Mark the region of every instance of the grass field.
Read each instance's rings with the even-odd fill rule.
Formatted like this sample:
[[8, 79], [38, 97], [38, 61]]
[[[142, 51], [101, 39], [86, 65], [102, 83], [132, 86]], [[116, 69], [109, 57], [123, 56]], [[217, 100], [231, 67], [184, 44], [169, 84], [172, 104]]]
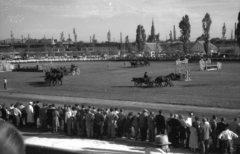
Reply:
[[[66, 96], [71, 96], [87, 98], [97, 98], [113, 100], [121, 100], [157, 103], [186, 105], [219, 107], [220, 108], [240, 109], [240, 65], [236, 62], [223, 62], [222, 70], [214, 71], [199, 71], [199, 63], [190, 63], [189, 67], [191, 70], [191, 77], [192, 81], [187, 82], [183, 81], [173, 81], [174, 87], [166, 87], [162, 88], [158, 87], [150, 87], [144, 86], [136, 88], [131, 80], [134, 77], [143, 77], [144, 72], [148, 72], [148, 76], [155, 77], [162, 75], [167, 75], [175, 71], [175, 62], [151, 62], [151, 67], [142, 67], [136, 68], [124, 67], [124, 62], [110, 62], [110, 68], [107, 70], [107, 62], [103, 61], [95, 62], [75, 62], [76, 65], [80, 67], [81, 73], [79, 76], [64, 76], [63, 85], [61, 86], [50, 87], [44, 84], [44, 73], [28, 72], [4, 72], [0, 73], [0, 78], [6, 77], [8, 80], [8, 85], [9, 91], [14, 92], [37, 94], [55, 95]], [[55, 67], [64, 66], [69, 68], [71, 64], [70, 62], [65, 62], [63, 63], [54, 63]], [[38, 64], [30, 63], [32, 64], [21, 64], [21, 66], [34, 66]]]

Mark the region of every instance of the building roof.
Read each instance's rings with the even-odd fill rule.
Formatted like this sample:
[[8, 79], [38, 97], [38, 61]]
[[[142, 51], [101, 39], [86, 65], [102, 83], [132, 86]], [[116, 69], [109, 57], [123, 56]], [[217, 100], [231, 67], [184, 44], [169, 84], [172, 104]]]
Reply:
[[160, 51], [158, 52], [162, 51], [162, 48], [159, 43], [145, 43], [144, 51]]
[[[210, 42], [209, 43], [209, 47], [212, 49], [217, 50], [218, 48]], [[204, 47], [204, 41], [196, 41], [196, 43], [198, 43], [202, 46]]]

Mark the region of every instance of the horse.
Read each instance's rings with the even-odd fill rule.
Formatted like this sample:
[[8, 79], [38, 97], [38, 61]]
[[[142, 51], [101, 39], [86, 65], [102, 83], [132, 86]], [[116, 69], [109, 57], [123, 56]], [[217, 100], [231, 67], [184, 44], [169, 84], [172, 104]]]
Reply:
[[130, 61], [131, 67], [137, 67], [137, 61]]
[[[158, 86], [163, 87], [163, 86], [167, 87], [169, 84], [170, 87], [174, 85], [173, 84], [171, 81], [171, 76], [169, 75], [165, 76], [158, 76], [155, 80], [155, 85]], [[164, 85], [161, 83], [166, 83]]]
[[148, 61], [144, 61], [144, 66], [150, 66], [150, 62]]
[[[64, 75], [62, 74], [64, 73], [60, 72], [56, 74], [57, 84], [57, 85], [62, 85], [62, 80]], [[61, 83], [61, 84], [60, 84], [60, 83]]]
[[57, 73], [47, 72], [45, 74], [45, 83], [49, 85], [50, 86], [51, 86], [51, 82], [54, 87], [57, 83]]

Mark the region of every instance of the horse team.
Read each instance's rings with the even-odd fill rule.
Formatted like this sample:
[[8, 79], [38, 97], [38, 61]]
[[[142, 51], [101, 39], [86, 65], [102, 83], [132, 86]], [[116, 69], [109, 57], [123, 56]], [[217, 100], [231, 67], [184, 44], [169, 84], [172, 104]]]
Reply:
[[45, 83], [50, 86], [52, 85], [54, 86], [58, 85], [62, 85], [62, 80], [64, 75], [63, 71], [59, 70], [60, 69], [51, 68], [50, 70], [45, 73]]
[[155, 86], [160, 87], [165, 87], [170, 86], [170, 87], [174, 86], [172, 82], [172, 80], [180, 80], [181, 78], [181, 74], [178, 74], [172, 73], [166, 76], [159, 76], [154, 79], [152, 77], [144, 78], [143, 77], [137, 78], [133, 78], [132, 80], [135, 84], [136, 85], [142, 86], [140, 85], [145, 84], [149, 86], [154, 86], [155, 83]]
[[131, 67], [145, 66], [150, 66], [150, 62], [145, 60], [141, 61], [143, 60], [136, 60], [132, 61], [129, 61], [131, 65]]

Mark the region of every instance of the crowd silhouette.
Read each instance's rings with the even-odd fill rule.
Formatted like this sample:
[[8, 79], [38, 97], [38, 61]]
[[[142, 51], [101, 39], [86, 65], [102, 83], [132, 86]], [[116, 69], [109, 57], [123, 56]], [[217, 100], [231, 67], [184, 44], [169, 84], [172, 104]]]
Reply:
[[78, 136], [103, 140], [108, 139], [122, 138], [139, 140], [143, 141], [154, 142], [157, 135], [164, 134], [168, 135], [169, 140], [174, 148], [187, 148], [193, 152], [200, 152], [201, 154], [216, 153], [232, 153], [239, 154], [240, 140], [238, 137], [240, 134], [240, 125], [239, 118], [234, 118], [232, 122], [227, 123], [223, 116], [219, 122], [215, 114], [210, 118], [200, 118], [190, 111], [187, 117], [180, 115], [171, 113], [169, 117], [165, 117], [161, 109], [156, 116], [154, 112], [144, 109], [136, 114], [132, 112], [125, 113], [123, 109], [113, 108], [97, 108], [94, 106], [90, 106], [75, 104], [74, 106], [68, 105], [63, 105], [63, 107], [57, 107], [53, 104], [49, 104], [43, 103], [40, 108], [39, 101], [34, 101], [25, 106], [20, 103], [11, 104], [9, 107], [4, 104], [0, 104], [0, 120], [12, 123], [14, 125], [20, 130], [25, 127], [41, 130], [43, 132], [51, 131], [53, 133], [64, 133], [69, 136]]

